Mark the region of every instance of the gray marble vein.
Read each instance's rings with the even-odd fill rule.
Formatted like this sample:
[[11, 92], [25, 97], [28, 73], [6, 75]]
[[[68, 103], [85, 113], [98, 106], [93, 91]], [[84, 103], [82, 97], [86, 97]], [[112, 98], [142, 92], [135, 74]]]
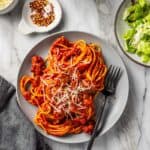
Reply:
[[[130, 60], [122, 53], [117, 45], [115, 38], [114, 31], [114, 19], [117, 9], [122, 0], [60, 0], [63, 10], [63, 19], [60, 25], [55, 29], [51, 32], [42, 34], [38, 34], [30, 35], [26, 36], [19, 33], [17, 26], [20, 20], [21, 16], [21, 12], [23, 1], [20, 1], [18, 6], [15, 10], [8, 14], [0, 17], [0, 74], [2, 75], [11, 82], [15, 84], [16, 83], [17, 73], [21, 62], [32, 46], [39, 41], [48, 35], [54, 32], [65, 30], [80, 30], [90, 32], [95, 34], [108, 41], [120, 54], [126, 65], [129, 77], [130, 86], [130, 90], [127, 107], [126, 107], [125, 111], [120, 119], [113, 128], [109, 130], [106, 134], [101, 137], [97, 138], [93, 148], [93, 150], [149, 150], [150, 146], [150, 84], [150, 70], [136, 64]], [[53, 150], [82, 150], [86, 149], [86, 144], [77, 144], [73, 145], [57, 143], [53, 141], [47, 141]]]

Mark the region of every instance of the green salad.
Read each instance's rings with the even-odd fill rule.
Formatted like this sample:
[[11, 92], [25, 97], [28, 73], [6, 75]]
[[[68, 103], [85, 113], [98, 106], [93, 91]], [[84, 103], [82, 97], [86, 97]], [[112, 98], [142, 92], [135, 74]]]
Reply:
[[123, 18], [127, 23], [130, 27], [130, 29], [125, 32], [123, 36], [123, 37], [125, 41], [125, 48], [127, 52], [136, 54], [140, 57], [142, 62], [146, 63], [150, 62], [150, 2], [149, 2], [145, 0], [137, 0], [135, 4], [130, 6], [126, 9], [124, 13]]

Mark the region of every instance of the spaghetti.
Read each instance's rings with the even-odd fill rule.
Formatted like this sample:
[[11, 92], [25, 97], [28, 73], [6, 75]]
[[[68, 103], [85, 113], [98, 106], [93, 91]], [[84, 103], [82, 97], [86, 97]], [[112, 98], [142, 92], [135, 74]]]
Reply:
[[100, 48], [96, 45], [92, 43], [88, 44], [83, 40], [71, 42], [63, 36], [55, 40], [51, 46], [48, 55], [44, 61], [40, 56], [33, 56], [32, 59], [32, 69], [31, 67], [32, 76], [25, 75], [21, 78], [20, 83], [20, 88], [22, 94], [28, 102], [38, 107], [38, 111], [34, 119], [34, 122], [49, 134], [57, 136], [63, 136], [69, 134], [76, 134], [82, 132], [91, 133], [94, 127], [95, 122], [94, 119], [95, 114], [94, 107], [94, 98], [97, 92], [102, 91], [104, 87], [104, 80], [107, 70]]

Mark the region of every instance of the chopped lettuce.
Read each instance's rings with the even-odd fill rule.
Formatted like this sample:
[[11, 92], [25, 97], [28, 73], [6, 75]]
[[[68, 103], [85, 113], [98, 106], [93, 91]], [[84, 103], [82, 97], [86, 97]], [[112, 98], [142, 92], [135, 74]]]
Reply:
[[143, 18], [145, 19], [143, 19], [146, 24], [146, 22], [150, 23], [150, 12], [148, 15]]
[[137, 47], [137, 51], [141, 51], [143, 54], [148, 55], [150, 56], [150, 42], [144, 41], [140, 41]]
[[138, 4], [134, 4], [136, 5], [131, 6], [126, 10], [124, 14], [123, 19], [129, 22], [129, 23], [132, 22], [133, 22], [142, 17], [144, 13], [142, 7]]
[[144, 7], [146, 5], [146, 1], [144, 0], [138, 0], [139, 5], [142, 7]]
[[135, 30], [134, 29], [130, 29], [123, 35], [125, 36], [123, 36], [125, 40], [129, 40], [134, 36], [135, 32]]
[[148, 63], [150, 61], [150, 57], [146, 55], [142, 55], [141, 57], [141, 61], [145, 63]]
[[145, 0], [137, 0], [136, 4], [130, 6], [126, 9], [124, 13], [123, 18], [128, 24], [130, 27], [130, 29], [125, 32], [123, 36], [123, 37], [125, 41], [125, 48], [127, 52], [136, 54], [140, 57], [142, 62], [146, 63], [150, 62], [150, 3], [149, 3]]
[[126, 51], [131, 53], [135, 53], [136, 51], [136, 50], [132, 45], [130, 42], [131, 41], [126, 41], [125, 46]]

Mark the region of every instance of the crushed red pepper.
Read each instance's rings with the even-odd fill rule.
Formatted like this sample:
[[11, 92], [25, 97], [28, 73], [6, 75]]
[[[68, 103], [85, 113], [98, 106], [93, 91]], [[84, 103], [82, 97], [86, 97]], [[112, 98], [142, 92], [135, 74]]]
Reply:
[[33, 23], [37, 25], [38, 26], [47, 26], [51, 24], [54, 20], [55, 19], [54, 6], [47, 0], [34, 0], [32, 3], [31, 1], [29, 5], [31, 9], [31, 16], [30, 16]]

